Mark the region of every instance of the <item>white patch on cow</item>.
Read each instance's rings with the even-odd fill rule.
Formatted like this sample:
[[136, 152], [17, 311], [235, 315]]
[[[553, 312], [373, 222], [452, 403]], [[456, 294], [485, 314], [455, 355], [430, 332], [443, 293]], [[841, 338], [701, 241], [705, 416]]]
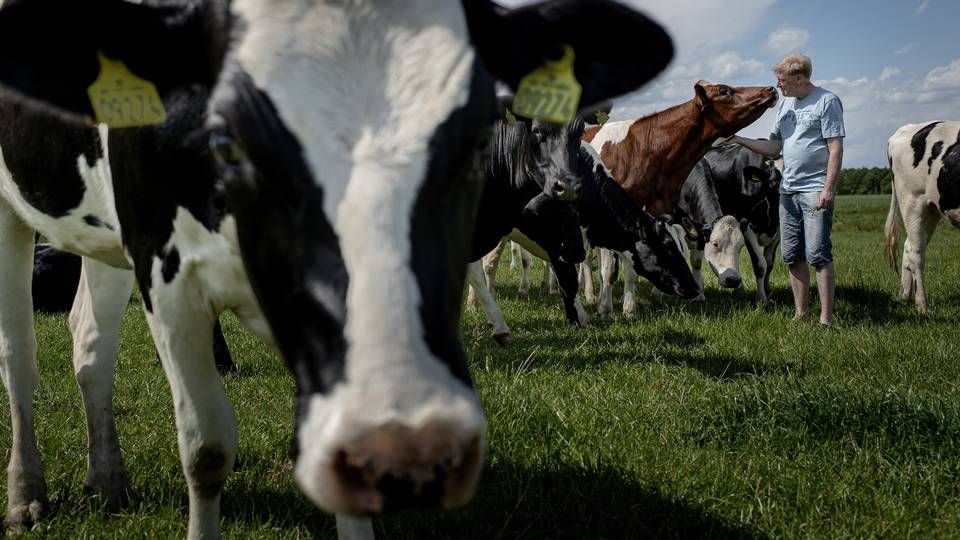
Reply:
[[313, 4], [290, 0], [271, 2], [238, 0], [232, 8], [249, 25], [237, 48], [237, 61], [270, 97], [287, 128], [298, 138], [315, 179], [324, 189], [325, 210], [338, 235], [348, 275], [346, 338], [348, 343], [345, 380], [326, 395], [312, 397], [299, 435], [302, 452], [296, 466], [296, 480], [310, 498], [322, 507], [335, 510], [341, 503], [329, 465], [340, 449], [370, 429], [393, 423], [418, 428], [427, 423], [449, 423], [466, 439], [483, 433], [484, 421], [476, 396], [427, 348], [418, 309], [422, 298], [411, 265], [410, 227], [413, 207], [427, 171], [430, 141], [440, 124], [468, 101], [474, 60], [461, 4], [444, 0], [390, 3], [357, 1], [342, 5]]
[[635, 120], [625, 120], [627, 121], [608, 122], [603, 125], [590, 142], [590, 144], [597, 152], [602, 154], [605, 144], [609, 143], [613, 145], [619, 144], [627, 137], [630, 127], [634, 124]]
[[[83, 155], [77, 156], [77, 168], [85, 188], [80, 204], [67, 215], [59, 218], [43, 213], [28, 203], [21, 193], [4, 159], [3, 149], [0, 149], [0, 197], [7, 201], [18, 216], [32, 228], [43, 233], [50, 243], [58, 248], [94, 258], [116, 267], [128, 269], [132, 268], [122, 248], [119, 223], [117, 217], [106, 143], [108, 130], [104, 124], [99, 127], [103, 157], [90, 166]], [[113, 228], [89, 226], [82, 218], [92, 214]]]

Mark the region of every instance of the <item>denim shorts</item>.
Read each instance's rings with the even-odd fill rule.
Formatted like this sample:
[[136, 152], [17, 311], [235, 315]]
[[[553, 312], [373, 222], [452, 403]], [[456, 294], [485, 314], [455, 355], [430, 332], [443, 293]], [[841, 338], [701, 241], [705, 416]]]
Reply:
[[830, 237], [832, 226], [833, 208], [816, 209], [819, 200], [820, 192], [804, 192], [800, 193], [780, 193], [780, 227], [782, 260], [787, 265], [803, 261], [818, 268], [832, 261], [832, 243]]

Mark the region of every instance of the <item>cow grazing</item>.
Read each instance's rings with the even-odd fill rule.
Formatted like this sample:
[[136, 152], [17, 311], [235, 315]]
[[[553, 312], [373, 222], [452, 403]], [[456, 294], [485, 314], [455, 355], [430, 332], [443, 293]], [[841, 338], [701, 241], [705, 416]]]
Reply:
[[[76, 374], [84, 402], [90, 442], [86, 486], [117, 503], [129, 492], [110, 404], [119, 319], [136, 275], [147, 319], [174, 397], [180, 455], [189, 490], [189, 538], [218, 537], [220, 492], [237, 454], [237, 423], [212, 361], [210, 343], [217, 313], [230, 308], [246, 326], [279, 349], [297, 382], [294, 477], [305, 494], [322, 509], [357, 516], [404, 508], [449, 508], [467, 501], [476, 485], [485, 450], [485, 420], [471, 382], [459, 334], [459, 313], [481, 179], [477, 165], [495, 111], [494, 78], [516, 88], [521, 78], [570, 46], [585, 104], [632, 90], [661, 71], [673, 54], [668, 36], [652, 21], [614, 2], [559, 0], [508, 11], [483, 0], [342, 3], [248, 0], [145, 4], [122, 1], [22, 0], [0, 8], [0, 50], [0, 78], [0, 146], [0, 363], [11, 406], [12, 445], [7, 480], [7, 525], [28, 527], [49, 505], [30, 405], [37, 375], [29, 286], [34, 230], [55, 245], [85, 256], [77, 300], [70, 315]], [[95, 126], [88, 88], [99, 75], [99, 56], [124, 63], [135, 76], [154, 84], [166, 115], [162, 124], [124, 129]], [[142, 110], [123, 100], [99, 102], [131, 118]], [[370, 523], [339, 521], [354, 526], [369, 535]]]
[[[735, 87], [698, 81], [694, 86], [694, 97], [687, 102], [639, 119], [606, 123], [602, 126], [587, 128], [585, 138], [598, 152], [615, 179], [637, 204], [656, 216], [668, 216], [679, 198], [682, 185], [693, 168], [717, 140], [734, 134], [760, 117], [764, 111], [776, 103], [778, 94], [774, 87]], [[612, 274], [601, 273], [601, 288], [599, 310], [601, 316], [609, 316], [613, 307], [603, 300], [612, 296], [603, 289], [611, 286]], [[632, 304], [625, 303], [625, 315], [633, 315]]]
[[741, 249], [746, 246], [756, 276], [758, 301], [765, 301], [769, 291], [769, 281], [779, 240], [778, 202], [780, 174], [773, 161], [742, 146], [726, 146], [711, 149], [696, 165], [683, 185], [673, 219], [683, 224], [691, 252], [691, 265], [698, 283], [702, 285], [701, 267], [704, 258], [717, 277], [720, 286], [742, 290], [742, 283], [739, 262]]
[[906, 302], [913, 293], [917, 312], [925, 313], [928, 307], [923, 281], [926, 248], [942, 216], [954, 227], [960, 227], [960, 121], [939, 121], [922, 124], [910, 124], [899, 128], [888, 140], [888, 159], [893, 173], [891, 202], [885, 225], [885, 255], [891, 268], [896, 269], [898, 236], [897, 213], [904, 223], [906, 237], [903, 248], [900, 298]]

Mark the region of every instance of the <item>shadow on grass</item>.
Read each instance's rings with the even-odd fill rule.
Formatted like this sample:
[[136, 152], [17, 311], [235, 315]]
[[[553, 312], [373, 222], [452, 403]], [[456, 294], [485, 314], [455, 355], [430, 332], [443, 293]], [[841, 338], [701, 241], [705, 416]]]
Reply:
[[499, 462], [487, 466], [474, 499], [463, 509], [442, 514], [401, 514], [387, 517], [378, 524], [378, 531], [391, 538], [438, 538], [516, 539], [523, 538], [765, 538], [759, 531], [725, 521], [700, 508], [641, 485], [630, 473], [611, 466], [588, 466], [579, 469], [566, 465], [535, 470], [512, 463]]
[[[691, 331], [672, 329], [658, 329], [641, 336], [632, 335], [625, 338], [614, 330], [620, 323], [613, 323], [607, 328], [585, 330], [575, 337], [559, 338], [549, 327], [550, 322], [532, 318], [525, 321], [520, 338], [508, 348], [500, 348], [487, 338], [481, 338], [470, 348], [475, 359], [482, 358], [485, 368], [507, 372], [519, 369], [559, 369], [573, 372], [598, 368], [606, 364], [632, 364], [661, 363], [692, 368], [707, 376], [722, 380], [733, 380], [746, 376], [759, 376], [791, 374], [801, 374], [803, 370], [798, 363], [781, 359], [751, 358], [713, 351], [706, 337]], [[586, 340], [604, 342], [593, 346], [589, 352], [582, 352], [579, 345]]]

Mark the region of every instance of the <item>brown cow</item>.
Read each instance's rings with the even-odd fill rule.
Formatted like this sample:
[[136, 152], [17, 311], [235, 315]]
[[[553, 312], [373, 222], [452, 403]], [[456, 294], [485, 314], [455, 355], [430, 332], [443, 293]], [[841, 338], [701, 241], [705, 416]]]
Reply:
[[590, 127], [585, 131], [584, 139], [596, 149], [616, 180], [630, 195], [635, 202], [657, 216], [672, 212], [683, 183], [695, 165], [706, 153], [716, 140], [730, 136], [752, 123], [777, 102], [777, 90], [772, 87], [733, 87], [699, 81], [694, 85], [695, 97], [689, 101], [657, 113], [639, 119], [607, 123], [602, 126]]
[[[731, 136], [756, 120], [778, 100], [778, 94], [774, 87], [732, 87], [721, 84], [714, 85], [701, 80], [694, 85], [695, 98], [679, 105], [639, 119], [606, 123], [598, 127], [589, 127], [583, 137], [598, 152], [614, 178], [637, 204], [656, 216], [672, 213], [684, 182], [696, 164], [718, 139]], [[598, 310], [602, 318], [608, 318], [612, 311], [611, 287], [615, 267], [609, 254], [601, 254], [601, 289]], [[633, 287], [635, 279], [629, 271], [629, 265], [625, 265], [625, 281], [624, 315], [631, 316], [634, 310]]]

